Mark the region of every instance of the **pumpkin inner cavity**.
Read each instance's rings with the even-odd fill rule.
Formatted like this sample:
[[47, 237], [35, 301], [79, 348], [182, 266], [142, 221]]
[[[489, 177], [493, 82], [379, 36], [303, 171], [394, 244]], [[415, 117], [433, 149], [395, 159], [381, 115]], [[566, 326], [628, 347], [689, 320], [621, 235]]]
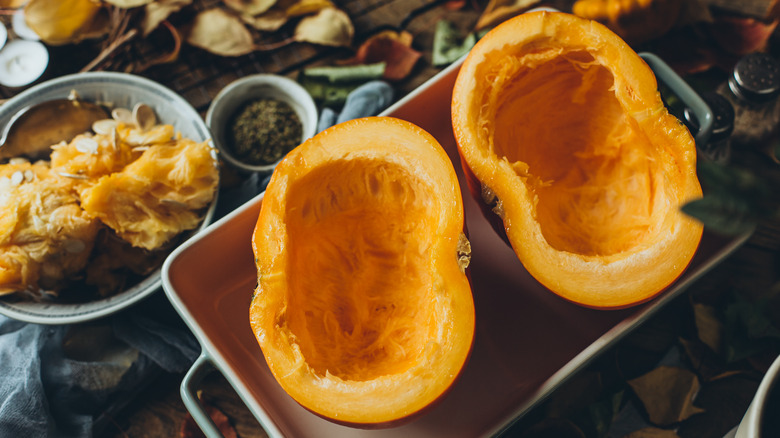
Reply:
[[527, 66], [519, 59], [505, 77], [497, 79], [504, 83], [485, 98], [497, 103], [491, 150], [501, 159], [509, 162], [537, 200], [537, 219], [544, 237], [554, 249], [590, 256], [606, 256], [638, 247], [655, 233], [669, 205], [664, 196], [664, 182], [653, 177], [658, 164], [653, 147], [634, 119], [625, 113], [613, 90], [615, 79], [608, 69], [596, 63], [593, 57], [585, 51], [576, 51], [561, 55], [554, 52], [546, 62], [540, 62], [538, 53]]
[[290, 279], [287, 295], [287, 325], [298, 341], [307, 364], [319, 375], [334, 375], [344, 380], [363, 381], [407, 371], [421, 355], [430, 332], [435, 330], [431, 297], [430, 248], [433, 244], [432, 230], [435, 226], [436, 212], [430, 200], [436, 200], [436, 191], [399, 165], [366, 159], [337, 160], [319, 167], [291, 186], [287, 211], [289, 264], [286, 277]]

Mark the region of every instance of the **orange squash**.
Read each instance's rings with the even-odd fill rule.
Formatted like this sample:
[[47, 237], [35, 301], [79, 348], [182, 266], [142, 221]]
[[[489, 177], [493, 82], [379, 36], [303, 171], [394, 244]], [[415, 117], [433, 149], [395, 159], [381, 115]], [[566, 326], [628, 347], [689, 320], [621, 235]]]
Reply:
[[470, 259], [470, 247], [465, 236], [462, 200], [455, 171], [444, 150], [432, 136], [413, 124], [396, 119], [375, 117], [350, 121], [327, 129], [290, 152], [276, 168], [265, 194], [252, 242], [258, 271], [258, 283], [250, 310], [250, 322], [270, 370], [283, 389], [302, 406], [331, 421], [362, 427], [378, 427], [398, 424], [427, 408], [446, 393], [464, 367], [472, 345], [475, 320], [470, 284], [465, 271]]
[[678, 211], [682, 204], [702, 195], [697, 177], [695, 144], [688, 130], [664, 108], [653, 72], [625, 42], [601, 24], [564, 13], [533, 12], [508, 20], [483, 37], [464, 61], [453, 90], [452, 123], [462, 161], [473, 194], [485, 206], [488, 216], [498, 217], [498, 232], [503, 233], [525, 267], [539, 282], [562, 297], [590, 308], [616, 308], [634, 305], [654, 297], [682, 273], [694, 255], [702, 234], [702, 225]]

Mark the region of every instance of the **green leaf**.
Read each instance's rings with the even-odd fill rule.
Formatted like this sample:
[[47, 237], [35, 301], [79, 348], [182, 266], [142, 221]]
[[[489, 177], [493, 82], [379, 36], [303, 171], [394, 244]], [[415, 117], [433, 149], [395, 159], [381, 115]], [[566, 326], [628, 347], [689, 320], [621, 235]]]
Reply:
[[728, 235], [737, 235], [752, 230], [757, 224], [757, 213], [752, 205], [747, 199], [729, 195], [721, 192], [716, 192], [689, 202], [681, 207], [684, 213], [697, 219], [707, 228], [717, 233]]
[[348, 66], [328, 66], [308, 68], [302, 71], [299, 81], [302, 85], [320, 105], [334, 107], [342, 105], [351, 91], [368, 81], [382, 78], [385, 70], [386, 63], [371, 64]]
[[332, 83], [336, 83], [340, 84], [352, 82], [367, 82], [371, 80], [382, 78], [385, 70], [385, 63], [378, 63], [374, 64], [366, 64], [346, 66], [331, 66], [311, 67], [303, 70], [303, 76], [307, 78], [314, 78]]
[[769, 189], [767, 185], [754, 174], [750, 171], [733, 166], [723, 165], [718, 163], [701, 161], [698, 165], [697, 170], [700, 181], [706, 190], [725, 193], [740, 196], [748, 195], [751, 198], [763, 198], [769, 195]]
[[440, 19], [437, 23], [434, 38], [432, 57], [432, 62], [434, 66], [444, 66], [452, 63], [468, 52], [475, 45], [477, 38], [473, 32], [468, 34], [465, 38], [461, 39], [458, 31], [450, 21]]

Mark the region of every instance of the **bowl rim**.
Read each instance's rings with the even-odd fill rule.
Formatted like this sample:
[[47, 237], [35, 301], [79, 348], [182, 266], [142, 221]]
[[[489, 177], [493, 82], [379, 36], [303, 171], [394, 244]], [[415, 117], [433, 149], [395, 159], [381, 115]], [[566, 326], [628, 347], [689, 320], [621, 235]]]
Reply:
[[[86, 322], [104, 317], [122, 310], [160, 290], [162, 284], [162, 264], [153, 271], [131, 287], [106, 297], [94, 300], [78, 303], [41, 302], [38, 311], [17, 307], [0, 297], [0, 314], [20, 321], [41, 324], [65, 324]], [[219, 167], [219, 163], [210, 130], [196, 109], [182, 96], [166, 86], [147, 78], [130, 73], [114, 72], [85, 72], [66, 75], [38, 83], [10, 98], [0, 108], [0, 120], [15, 113], [25, 106], [37, 101], [36, 96], [58, 90], [66, 86], [78, 87], [78, 85], [104, 81], [109, 82], [120, 82], [127, 86], [145, 88], [174, 105], [181, 106], [191, 118], [185, 114], [181, 119], [189, 119], [188, 123], [193, 123], [195, 129], [201, 132], [213, 151], [214, 165]], [[212, 201], [205, 212], [200, 226], [185, 233], [177, 247], [210, 225], [214, 218], [218, 201], [220, 187], [218, 182]], [[64, 309], [62, 314], [47, 314], [47, 310], [53, 307]]]
[[[209, 105], [205, 118], [206, 125], [214, 132], [212, 125], [217, 114], [220, 110], [224, 110], [224, 104], [229, 96], [238, 89], [250, 85], [268, 85], [292, 98], [290, 90], [300, 95], [304, 100], [295, 99], [306, 113], [311, 121], [310, 126], [306, 126], [302, 119], [303, 128], [302, 141], [311, 137], [315, 134], [318, 121], [318, 114], [316, 105], [310, 93], [301, 85], [293, 79], [275, 73], [257, 73], [242, 77], [231, 82], [221, 89]], [[222, 140], [213, 135], [212, 139], [222, 158], [236, 168], [246, 172], [270, 173], [284, 157], [271, 164], [259, 165], [254, 165], [243, 162], [232, 155], [229, 149], [222, 144]]]

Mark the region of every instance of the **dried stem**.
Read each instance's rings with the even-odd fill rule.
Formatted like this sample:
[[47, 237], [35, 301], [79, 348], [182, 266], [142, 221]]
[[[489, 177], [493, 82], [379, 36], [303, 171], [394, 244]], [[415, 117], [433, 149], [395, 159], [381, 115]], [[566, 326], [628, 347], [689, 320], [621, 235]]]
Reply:
[[255, 51], [264, 52], [269, 52], [286, 46], [296, 42], [295, 36], [292, 36], [285, 39], [271, 44], [255, 45], [254, 48]]
[[137, 29], [131, 29], [122, 35], [113, 40], [94, 60], [80, 70], [80, 72], [87, 72], [93, 70], [125, 44], [137, 36], [139, 32]]

